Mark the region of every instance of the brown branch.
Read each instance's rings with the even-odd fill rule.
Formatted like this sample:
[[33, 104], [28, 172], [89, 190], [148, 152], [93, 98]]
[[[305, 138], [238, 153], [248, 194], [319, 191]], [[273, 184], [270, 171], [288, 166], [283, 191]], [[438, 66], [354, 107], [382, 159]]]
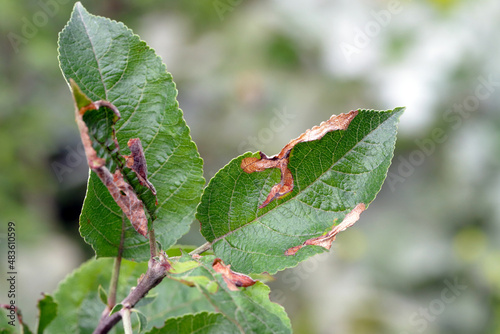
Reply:
[[151, 258], [154, 258], [156, 255], [157, 257], [157, 248], [154, 229], [153, 224], [153, 220], [150, 225], [149, 234], [150, 252]]
[[[138, 285], [134, 288], [131, 291], [127, 297], [120, 302], [125, 308], [132, 309], [137, 303], [140, 300], [152, 289], [162, 281], [166, 275], [166, 271], [170, 266], [166, 259], [154, 260], [156, 259], [150, 259], [148, 263], [148, 270], [140, 279]], [[121, 311], [109, 316], [109, 310], [102, 316], [97, 327], [93, 333], [96, 334], [101, 334], [108, 333], [122, 318], [123, 308]]]

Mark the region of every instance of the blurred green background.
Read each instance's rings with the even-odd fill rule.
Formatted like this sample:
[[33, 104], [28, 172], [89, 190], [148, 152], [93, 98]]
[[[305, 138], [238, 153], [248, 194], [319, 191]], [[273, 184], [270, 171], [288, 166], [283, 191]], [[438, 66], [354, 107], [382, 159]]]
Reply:
[[[180, 105], [205, 163], [205, 175], [207, 179], [232, 158], [248, 150], [274, 154], [306, 129], [336, 114], [358, 108], [381, 109], [408, 106], [401, 120], [394, 162], [381, 193], [356, 225], [338, 236], [330, 254], [315, 257], [293, 269], [278, 274], [271, 286], [271, 297], [286, 307], [296, 333], [500, 333], [500, 115], [497, 107], [500, 103], [500, 2], [496, 0], [358, 1], [337, 0], [263, 1], [212, 0], [208, 1], [96, 1], [81, 1], [90, 12], [123, 22], [160, 54], [177, 83]], [[36, 304], [41, 292], [52, 292], [62, 278], [94, 254], [78, 235], [78, 217], [85, 191], [88, 172], [74, 118], [70, 93], [59, 69], [57, 59], [57, 35], [69, 18], [74, 3], [64, 0], [4, 0], [0, 2], [1, 49], [0, 104], [0, 209], [2, 254], [6, 254], [4, 230], [9, 220], [17, 224], [18, 303], [28, 324], [35, 324]], [[182, 243], [203, 244], [196, 222]], [[6, 280], [0, 279], [0, 290], [6, 291]], [[6, 259], [2, 259], [2, 275], [6, 270]], [[0, 304], [7, 301], [2, 291]]]

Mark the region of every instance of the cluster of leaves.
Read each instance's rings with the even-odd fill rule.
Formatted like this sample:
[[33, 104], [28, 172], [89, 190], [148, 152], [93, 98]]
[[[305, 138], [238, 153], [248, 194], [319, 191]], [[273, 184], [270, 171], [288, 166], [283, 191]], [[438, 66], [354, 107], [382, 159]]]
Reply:
[[[39, 302], [40, 316], [38, 333], [106, 333], [122, 318], [127, 325], [120, 332], [130, 326], [135, 332], [156, 333], [226, 332], [259, 333], [291, 333], [291, 324], [283, 308], [269, 300], [269, 287], [247, 275], [276, 272], [294, 266], [312, 256], [328, 250], [337, 233], [354, 223], [380, 190], [392, 158], [396, 138], [397, 122], [404, 108], [386, 111], [358, 110], [336, 116], [291, 141], [277, 156], [269, 157], [262, 153], [246, 153], [234, 159], [218, 172], [203, 190], [202, 162], [176, 100], [177, 91], [171, 76], [156, 53], [121, 23], [90, 14], [77, 2], [70, 20], [60, 35], [59, 44], [60, 66], [74, 96], [76, 119], [91, 171], [80, 221], [81, 236], [94, 248], [97, 259], [88, 261], [63, 281], [53, 296], [47, 295]], [[208, 242], [190, 253], [170, 250], [180, 248], [174, 244], [188, 229], [195, 217], [201, 223], [201, 232]], [[214, 255], [200, 255], [211, 249]], [[119, 267], [119, 274], [111, 270]]]

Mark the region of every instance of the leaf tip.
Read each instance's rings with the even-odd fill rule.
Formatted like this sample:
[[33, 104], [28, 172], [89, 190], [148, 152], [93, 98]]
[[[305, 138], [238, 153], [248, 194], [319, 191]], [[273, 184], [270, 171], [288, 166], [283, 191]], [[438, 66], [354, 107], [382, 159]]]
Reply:
[[85, 107], [91, 104], [92, 104], [93, 101], [89, 98], [87, 96], [80, 88], [73, 78], [69, 78], [69, 81], [72, 92], [73, 97], [77, 110], [80, 110]]
[[78, 8], [78, 10], [82, 10], [86, 11], [85, 7], [84, 7], [80, 1], [76, 1], [78, 2], [75, 2], [74, 7], [75, 12]]

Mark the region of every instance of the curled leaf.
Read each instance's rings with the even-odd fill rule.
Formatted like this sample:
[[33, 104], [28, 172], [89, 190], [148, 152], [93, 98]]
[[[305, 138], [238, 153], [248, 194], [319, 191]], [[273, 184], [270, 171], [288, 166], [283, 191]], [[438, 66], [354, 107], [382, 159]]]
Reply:
[[[105, 165], [105, 159], [98, 157], [97, 153], [93, 147], [91, 138], [89, 134], [89, 130], [82, 116], [89, 110], [97, 110], [101, 107], [106, 107], [113, 111], [115, 116], [113, 121], [116, 122], [121, 116], [117, 108], [111, 103], [107, 101], [96, 101], [94, 102], [85, 95], [78, 86], [73, 79], [70, 79], [70, 83], [72, 90], [75, 103], [75, 115], [76, 121], [81, 137], [84, 148], [88, 160], [89, 168], [98, 168]], [[115, 131], [113, 127], [112, 131], [112, 135], [116, 148], [118, 148], [118, 144], [116, 140]]]
[[[128, 183], [124, 181], [121, 171], [118, 168], [113, 175], [106, 166], [106, 160], [98, 155], [92, 144], [92, 139], [89, 133], [89, 129], [83, 119], [83, 115], [90, 110], [97, 110], [101, 107], [106, 107], [112, 110], [115, 116], [112, 123], [115, 123], [120, 117], [120, 113], [114, 105], [106, 101], [100, 101], [92, 102], [80, 89], [73, 80], [70, 80], [76, 107], [75, 116], [88, 162], [89, 166], [99, 177], [108, 190], [115, 201], [127, 217], [137, 232], [144, 236], [147, 236], [148, 222], [142, 201], [138, 198], [134, 190]], [[119, 148], [113, 128], [112, 138], [117, 150]]]
[[108, 297], [107, 293], [102, 286], [103, 285], [99, 285], [98, 290], [98, 294], [101, 301], [104, 305], [108, 305]]
[[334, 115], [328, 120], [308, 130], [297, 138], [292, 140], [283, 148], [279, 154], [271, 157], [266, 156], [264, 153], [260, 152], [260, 158], [248, 157], [242, 160], [241, 167], [246, 173], [260, 172], [270, 168], [280, 168], [281, 178], [280, 183], [274, 185], [266, 199], [258, 208], [263, 208], [276, 198], [281, 198], [292, 191], [294, 186], [293, 177], [288, 167], [289, 157], [291, 151], [296, 144], [303, 142], [307, 142], [321, 139], [326, 133], [337, 130], [346, 130], [350, 123], [359, 112], [356, 110], [346, 114]]
[[240, 273], [237, 273], [231, 270], [229, 265], [226, 266], [221, 259], [217, 258], [213, 262], [212, 266], [215, 271], [222, 274], [222, 276], [228, 287], [232, 291], [238, 291], [238, 287], [246, 287], [254, 285], [257, 282], [248, 276]]
[[103, 167], [93, 169], [107, 188], [115, 201], [125, 214], [130, 221], [135, 230], [143, 236], [147, 237], [148, 223], [147, 217], [146, 217], [143, 204], [138, 198], [132, 187], [124, 181], [123, 176], [118, 169], [112, 175], [104, 165]]
[[333, 227], [332, 230], [325, 235], [307, 240], [303, 244], [290, 248], [285, 251], [285, 255], [289, 256], [294, 255], [302, 248], [307, 245], [314, 245], [323, 247], [329, 250], [333, 241], [335, 240], [336, 236], [339, 232], [343, 231], [352, 225], [359, 220], [360, 215], [366, 208], [365, 203], [360, 203], [349, 213], [348, 213], [340, 224]]
[[144, 185], [149, 188], [154, 196], [157, 196], [156, 190], [153, 184], [148, 180], [147, 176], [148, 172], [147, 169], [147, 165], [144, 153], [141, 142], [139, 138], [131, 138], [127, 144], [131, 152], [131, 155], [125, 156], [126, 162], [127, 167], [131, 168], [136, 174], [141, 185]]

